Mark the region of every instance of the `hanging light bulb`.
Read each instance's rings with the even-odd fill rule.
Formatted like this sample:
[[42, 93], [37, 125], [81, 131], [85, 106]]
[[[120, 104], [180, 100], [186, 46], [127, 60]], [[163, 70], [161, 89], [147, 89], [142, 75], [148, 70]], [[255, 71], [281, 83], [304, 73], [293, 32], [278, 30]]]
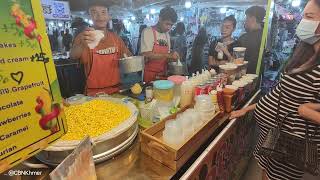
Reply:
[[292, 6], [295, 7], [299, 7], [301, 3], [301, 0], [293, 0], [292, 2]]
[[124, 19], [123, 22], [124, 24], [128, 24], [129, 21], [126, 19]]
[[220, 12], [221, 14], [225, 14], [227, 12], [227, 8], [223, 7], [224, 8], [220, 8]]
[[151, 9], [150, 12], [151, 14], [155, 14], [156, 13], [156, 9]]
[[188, 1], [185, 2], [185, 7], [188, 9], [192, 7], [192, 2], [188, 0]]

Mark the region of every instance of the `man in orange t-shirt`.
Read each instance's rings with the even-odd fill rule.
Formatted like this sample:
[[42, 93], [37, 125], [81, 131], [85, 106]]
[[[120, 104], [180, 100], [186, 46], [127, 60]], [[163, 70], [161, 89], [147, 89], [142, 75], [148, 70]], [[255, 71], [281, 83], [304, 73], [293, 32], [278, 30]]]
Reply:
[[[92, 96], [96, 95], [98, 93], [105, 93], [110, 94], [115, 93], [119, 91], [120, 78], [119, 65], [119, 59], [125, 55], [131, 56], [132, 54], [125, 45], [121, 38], [112, 32], [107, 30], [107, 24], [111, 18], [108, 13], [108, 9], [105, 4], [101, 1], [90, 1], [89, 9], [89, 13], [93, 22], [93, 28], [88, 28], [83, 32], [78, 35], [75, 39], [70, 55], [71, 59], [79, 59], [84, 64], [86, 77], [86, 85], [85, 94]], [[104, 36], [99, 43], [94, 49], [90, 49], [88, 45], [89, 44], [95, 41], [95, 37], [94, 30], [100, 30], [104, 32]]]

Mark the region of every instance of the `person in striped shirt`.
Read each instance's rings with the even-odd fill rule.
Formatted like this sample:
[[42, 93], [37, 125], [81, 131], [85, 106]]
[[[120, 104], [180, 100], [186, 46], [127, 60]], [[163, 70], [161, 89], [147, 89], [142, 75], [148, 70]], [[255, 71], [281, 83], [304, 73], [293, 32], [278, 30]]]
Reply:
[[291, 180], [306, 179], [310, 180], [315, 179], [320, 179], [320, 177], [312, 176], [292, 164], [288, 162], [281, 162], [273, 158], [261, 156], [258, 153], [263, 142], [269, 130], [277, 126], [277, 117], [283, 118], [289, 113], [283, 124], [283, 130], [298, 137], [305, 138], [306, 127], [309, 126], [309, 134], [316, 134], [310, 138], [317, 143], [318, 158], [320, 162], [320, 0], [310, 0], [307, 4], [304, 10], [304, 14], [302, 20], [297, 28], [297, 34], [301, 41], [290, 60], [284, 71], [281, 75], [280, 82], [269, 94], [260, 99], [258, 103], [250, 106], [241, 110], [232, 112], [230, 119], [242, 117], [249, 111], [253, 111], [260, 130], [259, 139], [254, 152], [254, 155], [263, 171], [263, 179], [268, 178], [272, 180], [277, 179], [287, 179]]

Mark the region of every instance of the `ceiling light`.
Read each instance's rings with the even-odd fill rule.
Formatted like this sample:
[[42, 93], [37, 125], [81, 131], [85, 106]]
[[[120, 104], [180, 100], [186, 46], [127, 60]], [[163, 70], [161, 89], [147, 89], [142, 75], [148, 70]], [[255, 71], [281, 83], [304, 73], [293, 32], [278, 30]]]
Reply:
[[192, 2], [190, 1], [186, 1], [185, 3], [185, 7], [188, 8], [188, 9], [192, 7]]
[[225, 14], [227, 12], [227, 8], [220, 8], [220, 13]]
[[126, 19], [124, 19], [123, 22], [124, 24], [128, 24], [128, 20]]
[[301, 0], [293, 0], [292, 2], [292, 6], [295, 7], [299, 7], [301, 3]]
[[156, 9], [151, 9], [150, 12], [151, 14], [155, 14], [156, 13]]

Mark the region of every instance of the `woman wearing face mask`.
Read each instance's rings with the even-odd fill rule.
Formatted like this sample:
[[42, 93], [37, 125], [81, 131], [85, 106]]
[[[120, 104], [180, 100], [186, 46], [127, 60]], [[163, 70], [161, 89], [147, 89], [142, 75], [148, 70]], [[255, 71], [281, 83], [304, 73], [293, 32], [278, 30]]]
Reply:
[[306, 127], [308, 127], [310, 134], [316, 134], [312, 138], [317, 144], [318, 159], [320, 156], [320, 0], [310, 0], [306, 6], [304, 12], [304, 16], [297, 29], [297, 34], [301, 41], [281, 76], [280, 83], [274, 90], [262, 98], [258, 103], [238, 111], [232, 112], [231, 119], [243, 116], [248, 112], [254, 110], [256, 119], [260, 129], [259, 141], [254, 152], [254, 156], [258, 161], [259, 165], [264, 169], [264, 180], [267, 176], [270, 179], [302, 179], [305, 175], [304, 179], [320, 179], [319, 177], [305, 177], [309, 175], [294, 165], [289, 163], [279, 161], [274, 158], [261, 156], [258, 152], [267, 135], [268, 131], [272, 128], [277, 127], [277, 117], [283, 117], [290, 113], [283, 123], [283, 130], [301, 138], [305, 138]]

